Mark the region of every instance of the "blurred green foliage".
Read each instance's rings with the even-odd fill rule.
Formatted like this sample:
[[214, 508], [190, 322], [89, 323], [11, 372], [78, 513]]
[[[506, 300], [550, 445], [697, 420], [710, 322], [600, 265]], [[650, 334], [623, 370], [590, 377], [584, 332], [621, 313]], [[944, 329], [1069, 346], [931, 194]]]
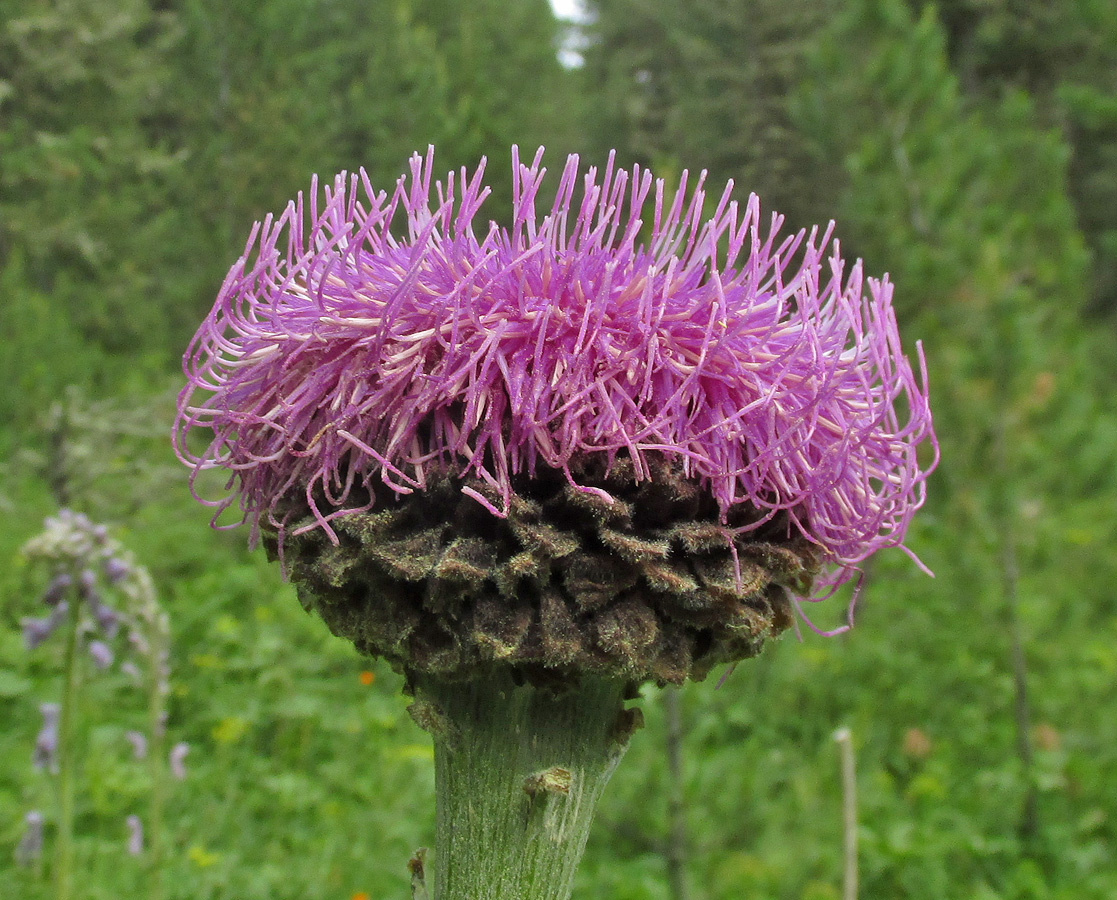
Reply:
[[[1117, 298], [1117, 5], [1026, 0], [782, 0], [594, 0], [581, 34], [585, 66], [567, 71], [554, 58], [565, 32], [542, 0], [457, 5], [438, 0], [231, 0], [0, 0], [0, 685], [0, 896], [46, 896], [34, 873], [8, 864], [27, 808], [48, 804], [49, 785], [29, 767], [39, 701], [53, 699], [57, 668], [48, 653], [25, 654], [17, 627], [43, 585], [16, 552], [60, 499], [112, 522], [154, 574], [174, 627], [172, 729], [191, 743], [190, 775], [171, 800], [167, 885], [180, 898], [406, 897], [406, 856], [434, 838], [430, 744], [406, 716], [398, 677], [329, 637], [239, 532], [209, 532], [166, 447], [175, 364], [252, 225], [320, 176], [365, 165], [375, 185], [391, 188], [411, 152], [434, 143], [446, 168], [490, 156], [493, 217], [505, 217], [511, 192], [507, 148], [547, 143], [552, 170], [568, 149], [599, 161], [608, 149], [666, 175], [707, 166], [712, 186], [731, 177], [798, 225], [835, 218], [846, 256], [863, 256], [869, 273], [891, 272], [905, 340], [924, 342], [943, 460], [907, 543], [937, 574], [929, 580], [897, 551], [869, 564], [855, 631], [841, 639], [788, 639], [726, 681], [683, 691], [690, 887], [693, 898], [837, 898], [841, 867], [840, 803], [833, 729], [850, 724], [858, 755], [864, 897], [1098, 900], [1116, 895], [1117, 796], [1111, 786], [1117, 766], [1117, 452]], [[647, 722], [607, 793], [580, 878], [581, 895], [666, 899], [667, 773], [658, 694], [646, 691]], [[123, 676], [100, 678], [81, 719], [88, 754], [79, 797], [79, 850], [89, 898], [138, 895], [144, 868], [125, 855], [125, 820], [144, 789], [122, 736], [144, 713]], [[1031, 765], [1020, 759], [1011, 629], [1020, 632], [1029, 688]], [[1038, 802], [1035, 834], [1020, 832], [1028, 792]]]
[[681, 169], [708, 170], [714, 193], [731, 177], [745, 194], [756, 191], [768, 210], [778, 210], [787, 217], [789, 227], [802, 227], [834, 217], [833, 184], [839, 173], [838, 160], [814, 157], [810, 143], [792, 117], [789, 100], [834, 3], [830, 0], [787, 0], [781, 3], [757, 0], [730, 3], [713, 0], [680, 3], [669, 0], [611, 0], [589, 4], [595, 15], [584, 71], [593, 100], [587, 106], [587, 143], [600, 155], [615, 147], [624, 163], [637, 161], [662, 175], [673, 176]]
[[909, 0], [913, 7], [931, 9], [940, 19], [951, 64], [967, 95], [986, 102], [1009, 90], [1025, 91], [1033, 100], [1044, 124], [1059, 130], [1071, 152], [1068, 189], [1075, 206], [1079, 227], [1094, 257], [1089, 299], [1093, 310], [1111, 315], [1117, 310], [1117, 9], [1108, 0], [1080, 0], [1074, 3], [1048, 3], [1041, 0], [949, 0], [931, 5], [925, 0]]

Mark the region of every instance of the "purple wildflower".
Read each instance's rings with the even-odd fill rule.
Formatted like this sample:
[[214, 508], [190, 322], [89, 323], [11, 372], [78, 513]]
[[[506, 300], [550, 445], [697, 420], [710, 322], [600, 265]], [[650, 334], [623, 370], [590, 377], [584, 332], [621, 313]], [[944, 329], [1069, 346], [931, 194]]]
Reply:
[[34, 650], [49, 638], [56, 627], [52, 616], [43, 618], [26, 618], [21, 621], [25, 646], [27, 650]]
[[52, 607], [57, 606], [72, 585], [73, 580], [70, 574], [63, 572], [55, 576], [49, 584], [42, 596], [42, 601], [47, 605]]
[[103, 641], [95, 640], [89, 643], [87, 649], [92, 660], [96, 668], [101, 671], [108, 669], [112, 664], [114, 657], [113, 651]]
[[131, 567], [125, 562], [116, 557], [109, 556], [103, 561], [103, 570], [107, 579], [111, 584], [115, 585], [122, 581], [131, 571]]
[[143, 634], [138, 629], [130, 629], [128, 633], [128, 640], [137, 653], [146, 656], [150, 651], [149, 645]]
[[179, 742], [172, 747], [169, 754], [169, 766], [172, 776], [178, 780], [183, 780], [186, 776], [185, 759], [190, 749], [188, 744], [184, 742]]
[[147, 740], [144, 734], [138, 731], [130, 730], [125, 735], [132, 747], [134, 758], [138, 760], [145, 759], [147, 752]]
[[138, 815], [132, 814], [127, 817], [126, 821], [126, 825], [129, 831], [129, 835], [127, 847], [128, 853], [133, 856], [139, 856], [143, 853], [144, 838], [142, 822]]
[[106, 603], [97, 588], [95, 573], [89, 569], [83, 569], [79, 577], [79, 587], [82, 597], [86, 600], [91, 614], [102, 632], [109, 638], [114, 637], [118, 629], [120, 617], [116, 611]]
[[87, 568], [82, 570], [79, 576], [79, 589], [83, 599], [90, 600], [97, 599], [99, 595], [96, 589], [96, 574], [90, 569]]
[[27, 812], [24, 819], [25, 827], [24, 833], [15, 851], [15, 858], [18, 865], [27, 866], [39, 858], [42, 852], [44, 816], [37, 809]]
[[[735, 504], [749, 503], [763, 514], [753, 529], [781, 512], [838, 567], [831, 584], [850, 578], [853, 566], [879, 548], [900, 545], [913, 513], [923, 504], [928, 467], [921, 468], [915, 449], [926, 438], [935, 447], [920, 347], [918, 379], [902, 350], [887, 279], [865, 278], [860, 261], [847, 267], [829, 228], [781, 237], [779, 215], [765, 226], [755, 194], [740, 206], [727, 186], [710, 219], [704, 219], [704, 173], [689, 192], [686, 172], [674, 193], [644, 170], [591, 169], [580, 178], [578, 157], [567, 158], [553, 207], [540, 218], [541, 151], [525, 166], [513, 148], [514, 222], [505, 230], [481, 217], [484, 166], [432, 185], [433, 148], [389, 194], [374, 191], [366, 174], [338, 175], [320, 198], [317, 181], [279, 216], [257, 225], [184, 359], [188, 383], [180, 395], [175, 439], [178, 456], [198, 473], [220, 467], [231, 472], [230, 494], [208, 502], [219, 514], [237, 501], [255, 536], [261, 519], [284, 535], [280, 502], [291, 493], [303, 493], [316, 520], [295, 532], [320, 527], [336, 542], [330, 519], [361, 508], [378, 480], [400, 495], [422, 490], [433, 471], [480, 477], [500, 495], [495, 503], [468, 487], [463, 490], [497, 516], [508, 513], [513, 475], [545, 466], [570, 474], [571, 461], [581, 454], [628, 455], [645, 478], [652, 453], [676, 460], [717, 499], [723, 519]], [[200, 453], [187, 446], [194, 432], [210, 432]]]
[[97, 595], [93, 594], [89, 599], [89, 608], [98, 626], [105, 635], [110, 638], [115, 637], [119, 624], [120, 615]]
[[41, 703], [40, 710], [43, 720], [43, 724], [37, 737], [33, 751], [32, 764], [36, 770], [46, 769], [52, 773], [57, 771], [58, 730], [60, 711], [60, 706], [55, 703]]
[[69, 611], [69, 603], [60, 600], [54, 607], [49, 617], [43, 618], [26, 618], [21, 621], [25, 646], [29, 650], [34, 650], [52, 635], [67, 618]]

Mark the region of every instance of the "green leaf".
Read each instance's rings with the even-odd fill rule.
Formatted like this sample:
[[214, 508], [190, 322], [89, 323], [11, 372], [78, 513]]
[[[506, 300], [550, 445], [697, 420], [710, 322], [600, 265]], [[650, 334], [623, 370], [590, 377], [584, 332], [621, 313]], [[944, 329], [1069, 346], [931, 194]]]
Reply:
[[29, 692], [32, 686], [30, 680], [8, 669], [0, 669], [0, 697], [7, 698], [14, 698]]

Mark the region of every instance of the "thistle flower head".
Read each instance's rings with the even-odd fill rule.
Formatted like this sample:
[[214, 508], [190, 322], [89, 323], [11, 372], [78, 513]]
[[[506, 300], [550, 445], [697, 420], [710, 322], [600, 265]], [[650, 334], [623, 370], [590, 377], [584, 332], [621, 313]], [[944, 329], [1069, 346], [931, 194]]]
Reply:
[[641, 168], [579, 171], [578, 157], [567, 158], [552, 205], [541, 212], [542, 150], [525, 166], [513, 149], [514, 203], [507, 229], [482, 217], [484, 166], [432, 182], [433, 150], [389, 193], [375, 191], [365, 173], [337, 178], [256, 227], [186, 355], [175, 432], [176, 451], [195, 473], [223, 468], [230, 476], [213, 521], [235, 503], [272, 552], [294, 544], [292, 574], [306, 606], [317, 608], [334, 631], [410, 670], [468, 675], [489, 664], [564, 676], [589, 671], [636, 680], [702, 678], [713, 664], [755, 654], [767, 636], [789, 626], [788, 600], [847, 580], [857, 562], [883, 546], [898, 545], [923, 498], [926, 474], [916, 446], [934, 438], [925, 388], [902, 351], [891, 304], [892, 286], [844, 263], [829, 228], [781, 237], [779, 215], [764, 221], [755, 194], [739, 206], [728, 185], [708, 215], [702, 176], [691, 190], [685, 173], [674, 192]]
[[[247, 521], [283, 530], [281, 501], [302, 493], [315, 519], [301, 527], [331, 530], [335, 516], [368, 506], [377, 482], [399, 495], [422, 491], [435, 473], [478, 477], [493, 490], [474, 497], [498, 516], [509, 513], [512, 476], [545, 467], [569, 473], [573, 461], [588, 454], [632, 459], [637, 479], [649, 477], [649, 457], [661, 453], [716, 498], [723, 518], [739, 503], [759, 511], [752, 528], [784, 511], [793, 527], [842, 567], [852, 565], [882, 546], [898, 544], [923, 497], [926, 472], [916, 459], [916, 445], [933, 436], [926, 394], [900, 347], [888, 279], [865, 278], [860, 262], [846, 266], [830, 228], [781, 237], [779, 215], [765, 223], [755, 194], [739, 206], [728, 186], [708, 217], [702, 176], [690, 191], [686, 173], [674, 193], [641, 168], [580, 172], [577, 156], [567, 159], [551, 209], [538, 214], [542, 153], [526, 166], [513, 151], [514, 204], [510, 229], [482, 218], [483, 167], [432, 183], [432, 152], [411, 158], [411, 179], [401, 178], [391, 194], [374, 190], [365, 173], [337, 178], [256, 227], [184, 359], [188, 383], [180, 396], [176, 433], [177, 453], [197, 472], [218, 467], [229, 471], [231, 493], [212, 502], [220, 512], [238, 501]], [[203, 450], [190, 450], [186, 437], [197, 430], [211, 433]]]

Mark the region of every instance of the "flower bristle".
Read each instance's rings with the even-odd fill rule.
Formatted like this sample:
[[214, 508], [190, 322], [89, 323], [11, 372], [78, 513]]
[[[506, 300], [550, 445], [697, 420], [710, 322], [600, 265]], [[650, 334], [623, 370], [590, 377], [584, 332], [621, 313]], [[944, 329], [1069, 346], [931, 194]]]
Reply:
[[[552, 207], [541, 217], [535, 209], [543, 177], [542, 149], [525, 165], [513, 148], [514, 202], [512, 226], [504, 229], [482, 217], [484, 164], [432, 184], [433, 150], [415, 157], [392, 193], [375, 191], [363, 170], [297, 197], [280, 216], [257, 224], [183, 361], [188, 382], [179, 397], [174, 445], [194, 473], [221, 468], [231, 473], [226, 495], [212, 501], [215, 519], [236, 502], [256, 535], [261, 524], [284, 534], [277, 507], [290, 494], [305, 496], [317, 527], [333, 539], [332, 518], [368, 507], [378, 481], [400, 495], [422, 490], [434, 472], [478, 477], [494, 490], [471, 494], [495, 515], [507, 515], [512, 476], [545, 467], [570, 473], [571, 461], [587, 453], [628, 460], [646, 478], [650, 455], [673, 459], [715, 498], [723, 514], [745, 502], [760, 512], [752, 528], [786, 510], [788, 521], [848, 577], [852, 566], [881, 547], [900, 545], [911, 517], [923, 503], [928, 467], [920, 468], [916, 447], [927, 438], [936, 449], [919, 346], [919, 378], [903, 353], [891, 304], [892, 284], [864, 276], [860, 260], [847, 268], [829, 228], [782, 236], [777, 214], [764, 224], [756, 195], [738, 206], [728, 184], [710, 217], [701, 175], [691, 190], [685, 171], [675, 191], [640, 168], [579, 171], [578, 157], [568, 157]], [[211, 432], [199, 453], [187, 446], [196, 431]]]

